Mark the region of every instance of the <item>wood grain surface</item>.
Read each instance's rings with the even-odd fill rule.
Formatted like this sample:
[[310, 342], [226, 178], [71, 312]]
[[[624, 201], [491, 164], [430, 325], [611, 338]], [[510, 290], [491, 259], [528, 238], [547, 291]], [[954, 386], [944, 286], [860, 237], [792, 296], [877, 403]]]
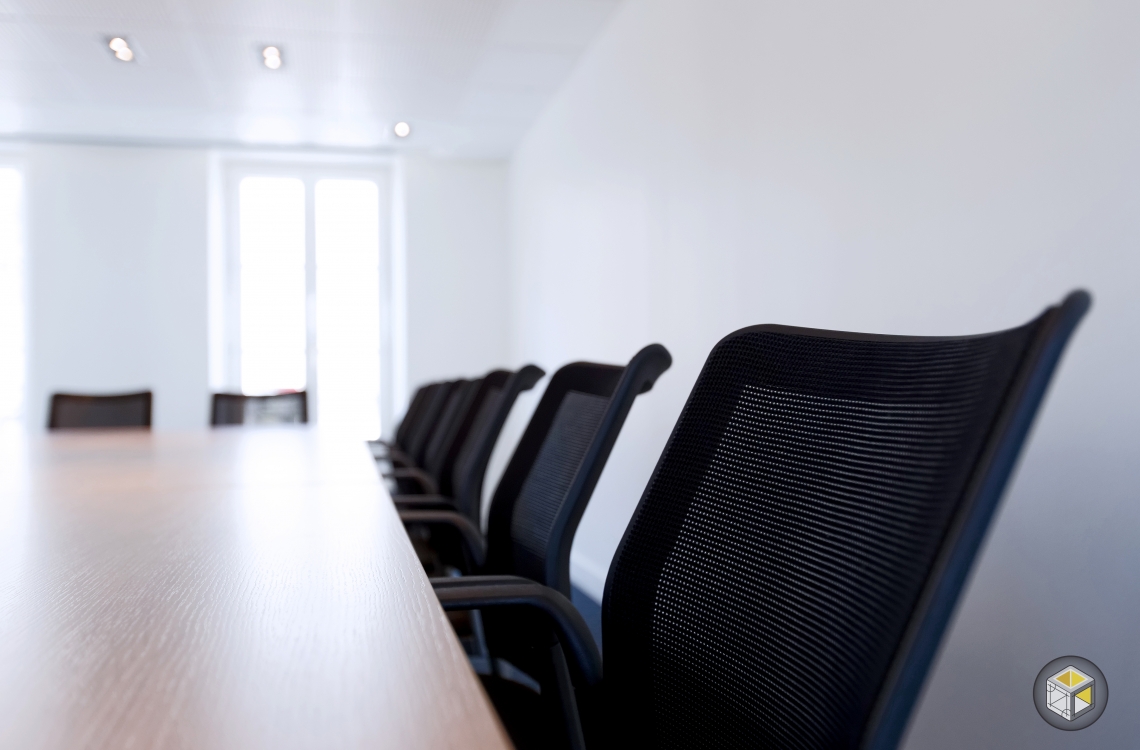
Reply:
[[502, 748], [510, 745], [443, 614], [361, 441], [327, 438], [307, 428], [268, 429], [228, 428], [184, 434], [115, 431], [0, 438], [0, 748], [42, 749], [258, 748]]

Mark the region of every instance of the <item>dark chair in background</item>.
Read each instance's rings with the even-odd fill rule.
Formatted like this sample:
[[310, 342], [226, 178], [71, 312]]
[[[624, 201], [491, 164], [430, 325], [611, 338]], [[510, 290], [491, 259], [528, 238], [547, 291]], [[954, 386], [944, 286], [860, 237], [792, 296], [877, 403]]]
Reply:
[[213, 394], [211, 409], [211, 426], [240, 425], [262, 425], [308, 423], [307, 393], [303, 391], [263, 396], [248, 396], [240, 394], [220, 393]]
[[570, 595], [570, 553], [574, 534], [636, 398], [650, 391], [660, 376], [672, 366], [672, 357], [663, 345], [653, 343], [637, 352], [624, 367], [579, 362], [562, 367], [550, 381], [508, 463], [492, 497], [487, 522], [486, 559], [480, 571], [488, 574], [511, 573], [534, 579]]
[[486, 392], [484, 385], [485, 377], [472, 380], [461, 381], [453, 390], [425, 447], [422, 470], [425, 475], [431, 477], [432, 481], [414, 488], [416, 492], [441, 493], [451, 470], [459, 447], [470, 429], [477, 398]]
[[368, 443], [374, 457], [378, 461], [386, 460], [390, 454], [402, 454], [406, 451], [405, 447], [410, 433], [419, 423], [420, 416], [431, 388], [435, 383], [422, 385], [417, 389], [396, 430], [393, 441], [381, 439], [372, 440]]
[[[637, 354], [626, 367], [582, 362], [563, 366], [553, 375], [492, 496], [486, 538], [480, 530], [477, 499], [473, 498], [462, 507], [435, 497], [420, 505], [415, 495], [396, 498], [401, 517], [408, 526], [425, 526], [442, 536], [439, 545], [454, 549], [447, 559], [464, 573], [516, 573], [530, 576], [570, 594], [568, 559], [573, 533], [636, 396], [649, 390], [659, 375], [671, 365], [670, 354], [660, 345], [650, 345]], [[557, 549], [547, 553], [552, 542]]]
[[48, 429], [99, 428], [124, 427], [151, 428], [152, 391], [110, 395], [89, 395], [58, 393], [52, 395], [49, 408]]
[[534, 365], [526, 365], [517, 372], [496, 370], [477, 380], [457, 382], [431, 430], [421, 466], [410, 466], [411, 458], [405, 454], [391, 461], [394, 467], [382, 472], [384, 477], [397, 481], [397, 492], [392, 496], [399, 508], [402, 502], [413, 502], [420, 508], [464, 509], [477, 517], [484, 476], [495, 443], [519, 393], [533, 387], [545, 373]]
[[406, 438], [399, 447], [390, 447], [384, 458], [395, 468], [415, 467], [422, 462], [425, 450], [453, 388], [457, 385], [457, 381], [447, 381], [430, 384], [426, 387], [423, 402], [417, 412], [415, 421], [407, 431]]
[[[502, 610], [545, 637], [556, 636], [571, 659], [569, 678], [540, 686], [568, 694], [564, 743], [578, 747], [703, 747], [896, 748], [957, 600], [1064, 347], [1089, 305], [1089, 295], [1078, 291], [1025, 326], [989, 335], [929, 338], [867, 335], [773, 326], [748, 327], [723, 339], [710, 354], [610, 566], [603, 604], [606, 673], [588, 632], [559, 587], [516, 576], [433, 582], [446, 610]], [[499, 706], [510, 727], [511, 706]], [[573, 720], [580, 708], [584, 734]]]
[[[481, 501], [486, 472], [492, 452], [510, 412], [520, 393], [531, 389], [546, 373], [535, 365], [527, 365], [515, 372], [501, 370], [493, 371], [482, 379], [468, 408], [469, 412], [458, 432], [457, 443], [451, 450], [454, 455], [444, 460], [437, 494], [399, 494], [392, 497], [399, 510], [448, 511], [464, 516], [477, 529], [481, 520]], [[453, 529], [447, 546], [454, 553], [441, 555], [434, 549], [430, 529], [420, 526], [413, 529], [412, 537], [426, 569], [432, 574], [441, 574], [457, 559], [466, 559], [461, 552], [454, 552], [456, 542]]]
[[445, 383], [446, 395], [432, 423], [423, 431], [422, 447], [417, 451], [413, 448], [405, 453], [389, 452], [388, 460], [393, 468], [381, 474], [387, 479], [394, 480], [397, 493], [423, 492], [437, 494], [440, 472], [449, 450], [457, 437], [474, 395], [478, 390], [481, 380], [469, 380], [461, 379]]
[[[584, 621], [566, 599], [571, 593], [569, 558], [575, 531], [636, 396], [648, 391], [672, 362], [669, 353], [661, 345], [651, 345], [638, 352], [625, 367], [578, 362], [559, 369], [552, 377], [493, 495], [485, 541], [476, 519], [455, 510], [402, 510], [400, 514], [413, 537], [420, 526], [429, 529], [438, 549], [449, 546], [458, 550], [447, 559], [464, 572], [482, 574], [467, 578], [434, 578], [433, 583], [447, 591], [447, 586], [477, 587], [501, 574], [519, 576], [562, 593], [569, 609], [564, 614], [585, 629]], [[540, 728], [560, 715], [566, 725], [570, 703], [552, 686], [568, 679], [565, 655], [545, 637], [530, 638], [526, 628], [519, 629], [517, 619], [492, 615], [472, 615], [469, 634], [457, 627], [475, 667], [492, 697], [520, 694], [522, 698], [495, 701], [504, 711], [506, 723], [519, 746], [546, 744]]]

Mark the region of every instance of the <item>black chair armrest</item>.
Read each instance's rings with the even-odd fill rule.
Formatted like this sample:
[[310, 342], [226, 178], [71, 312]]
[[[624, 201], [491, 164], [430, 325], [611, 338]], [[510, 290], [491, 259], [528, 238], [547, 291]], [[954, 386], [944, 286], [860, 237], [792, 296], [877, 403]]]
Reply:
[[431, 475], [421, 469], [413, 468], [395, 468], [390, 471], [382, 474], [383, 478], [388, 479], [404, 479], [413, 480], [419, 483], [425, 494], [430, 495], [437, 495], [439, 490], [435, 480]]
[[369, 444], [370, 451], [377, 462], [386, 462], [394, 465], [409, 466], [415, 466], [415, 461], [398, 446], [392, 446], [386, 450], [380, 451], [374, 444]]
[[448, 526], [458, 531], [471, 558], [477, 567], [482, 566], [486, 558], [486, 544], [480, 529], [465, 516], [452, 510], [404, 510], [399, 512], [400, 519], [405, 525], [412, 524], [423, 524], [429, 526]]
[[398, 494], [390, 496], [398, 510], [433, 510], [456, 511], [455, 503], [451, 498], [441, 495], [409, 495]]
[[468, 576], [464, 577], [430, 579], [436, 594], [445, 610], [487, 609], [494, 607], [527, 607], [540, 611], [550, 620], [564, 649], [570, 656], [576, 670], [586, 685], [596, 687], [602, 680], [602, 657], [585, 621], [570, 601], [558, 591], [529, 579], [515, 576]]
[[366, 444], [375, 461], [379, 462], [384, 461], [389, 461], [393, 459], [402, 460], [407, 458], [403, 451], [397, 444], [384, 441], [367, 441]]

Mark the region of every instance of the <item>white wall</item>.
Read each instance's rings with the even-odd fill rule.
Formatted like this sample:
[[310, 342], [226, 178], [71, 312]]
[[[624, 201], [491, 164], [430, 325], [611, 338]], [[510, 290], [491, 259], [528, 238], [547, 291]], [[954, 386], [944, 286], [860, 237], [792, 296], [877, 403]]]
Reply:
[[[207, 150], [54, 145], [28, 145], [22, 158], [26, 184], [28, 295], [28, 353], [27, 422], [34, 429], [45, 423], [49, 393], [59, 390], [94, 392], [150, 388], [155, 391], [154, 429], [196, 429], [207, 424], [209, 394], [207, 261], [210, 158]], [[405, 171], [408, 357], [409, 382], [476, 373], [507, 363], [509, 350], [509, 291], [505, 162], [422, 158], [408, 160]]]
[[424, 381], [475, 375], [509, 364], [510, 296], [506, 192], [507, 172], [505, 160], [450, 160], [418, 158], [405, 163], [406, 199], [408, 384], [412, 390]]
[[28, 385], [27, 420], [34, 429], [45, 423], [48, 397], [54, 391], [106, 392], [150, 388], [155, 392], [153, 419], [155, 429], [199, 427], [206, 423], [208, 404], [206, 329], [206, 210], [207, 160], [204, 152], [196, 150], [48, 145], [29, 146], [25, 166], [27, 220], [28, 316]]
[[[513, 356], [551, 366], [577, 358], [622, 362], [650, 340], [667, 345], [676, 365], [635, 405], [580, 529], [573, 556], [575, 582], [598, 596], [614, 549], [707, 352], [722, 335], [742, 326], [766, 322], [899, 334], [964, 334], [1015, 326], [1078, 285], [1094, 292], [1094, 308], [1067, 354], [1022, 466], [993, 530], [913, 726], [908, 747], [1123, 747], [1140, 734], [1140, 654], [1134, 642], [1140, 615], [1140, 531], [1139, 390], [1140, 245], [1140, 58], [1138, 5], [1117, 0], [1080, 3], [968, 0], [964, 3], [758, 3], [741, 0], [628, 0], [517, 150], [511, 168], [514, 313]], [[1057, 732], [1038, 718], [1030, 700], [1031, 682], [1045, 662], [1071, 652], [1094, 660], [1108, 676], [1113, 701], [1099, 723], [1080, 733]], [[1048, 562], [1062, 548], [1064, 565]]]

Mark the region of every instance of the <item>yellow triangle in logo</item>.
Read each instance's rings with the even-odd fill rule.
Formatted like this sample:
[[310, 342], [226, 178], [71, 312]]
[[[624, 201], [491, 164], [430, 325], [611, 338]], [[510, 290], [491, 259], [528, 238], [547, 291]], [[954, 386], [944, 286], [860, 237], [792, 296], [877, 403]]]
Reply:
[[1067, 670], [1066, 672], [1058, 677], [1058, 681], [1070, 687], [1082, 681], [1082, 677], [1072, 670]]

